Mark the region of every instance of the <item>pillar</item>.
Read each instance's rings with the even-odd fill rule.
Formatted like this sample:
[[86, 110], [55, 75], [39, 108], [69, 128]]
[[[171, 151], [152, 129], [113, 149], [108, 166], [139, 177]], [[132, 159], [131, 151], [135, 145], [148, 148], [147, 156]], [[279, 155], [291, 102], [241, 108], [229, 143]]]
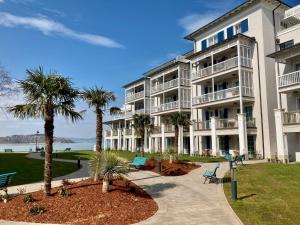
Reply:
[[[288, 154], [287, 144], [286, 139], [286, 135], [284, 135], [283, 130], [283, 110], [281, 109], [276, 109], [274, 110], [275, 116], [276, 136], [277, 142], [277, 157], [284, 162], [288, 162], [289, 159]], [[271, 155], [270, 157], [272, 157]]]
[[131, 145], [131, 151], [134, 152], [136, 151], [136, 146], [135, 143], [136, 145], [135, 140], [135, 131], [133, 128], [132, 130]]
[[163, 123], [161, 126], [161, 134], [162, 138], [161, 142], [162, 144], [162, 149], [161, 149], [163, 153], [165, 150], [165, 142], [166, 144], [165, 135], [165, 126]]
[[126, 128], [123, 128], [123, 141], [122, 150], [125, 151], [126, 149]]
[[211, 117], [211, 139], [212, 155], [215, 156], [220, 156], [220, 153], [218, 143], [218, 139], [216, 133], [216, 125], [217, 119], [215, 117]]
[[158, 138], [156, 136], [154, 139], [154, 152], [158, 152], [159, 150], [158, 142]]
[[111, 128], [111, 132], [110, 143], [110, 149], [114, 149], [113, 146], [113, 128]]
[[121, 150], [122, 148], [122, 135], [121, 128], [118, 128], [117, 132], [118, 132], [117, 146], [117, 150]]
[[239, 141], [240, 155], [245, 155], [245, 159], [248, 160], [248, 148], [247, 143], [248, 145], [247, 138], [247, 130], [246, 119], [246, 115], [244, 114], [238, 114], [238, 125]]
[[194, 140], [195, 136], [194, 138], [194, 132], [193, 125], [190, 125], [190, 155], [194, 155], [195, 153], [195, 149]]
[[178, 141], [178, 151], [180, 154], [184, 154], [186, 152], [184, 152], [183, 137], [183, 126], [179, 126], [179, 130]]
[[150, 140], [148, 140], [149, 144], [149, 152], [153, 152], [152, 139], [150, 135], [149, 135], [148, 139]]
[[143, 147], [145, 152], [149, 152], [148, 145], [148, 134], [147, 130], [145, 130], [144, 139]]

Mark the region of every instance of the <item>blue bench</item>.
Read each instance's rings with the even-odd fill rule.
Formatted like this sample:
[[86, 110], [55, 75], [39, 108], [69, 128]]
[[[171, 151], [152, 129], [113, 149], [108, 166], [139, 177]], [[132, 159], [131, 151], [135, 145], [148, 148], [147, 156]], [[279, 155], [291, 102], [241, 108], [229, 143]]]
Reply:
[[144, 166], [146, 164], [147, 158], [143, 157], [135, 157], [133, 161], [134, 162], [129, 163], [130, 166]]
[[220, 163], [219, 163], [217, 164], [216, 164], [215, 168], [211, 170], [206, 170], [203, 174], [204, 179], [205, 177], [204, 185], [206, 182], [208, 178], [210, 183], [212, 179], [216, 179], [216, 173], [218, 168], [220, 168]]
[[4, 191], [7, 195], [7, 188], [11, 181], [13, 176], [16, 175], [16, 172], [11, 173], [1, 174], [0, 175], [0, 190]]
[[244, 155], [240, 155], [233, 158], [230, 154], [225, 154], [224, 157], [227, 161], [231, 161], [235, 163], [236, 165], [240, 162], [242, 165], [243, 163], [243, 161], [245, 157]]

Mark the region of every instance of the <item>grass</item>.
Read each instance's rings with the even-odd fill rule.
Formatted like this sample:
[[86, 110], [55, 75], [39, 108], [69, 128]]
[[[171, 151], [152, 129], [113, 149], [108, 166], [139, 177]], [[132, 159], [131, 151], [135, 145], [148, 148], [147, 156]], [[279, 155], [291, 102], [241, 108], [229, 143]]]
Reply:
[[[43, 180], [44, 168], [44, 161], [36, 159], [30, 159], [26, 157], [26, 154], [6, 153], [0, 153], [0, 173], [17, 172], [17, 173], [12, 180], [11, 185], [19, 185], [36, 182]], [[73, 172], [78, 169], [76, 163], [58, 162], [53, 162], [53, 177], [62, 176]]]
[[300, 164], [287, 165], [277, 164], [257, 164], [253, 165], [239, 166], [237, 173], [238, 189], [238, 200], [234, 202], [230, 200], [230, 183], [224, 183], [224, 190], [228, 200], [234, 210], [245, 225], [292, 225], [299, 224], [300, 218]]
[[[86, 160], [90, 158], [93, 154], [93, 151], [71, 151], [69, 152], [65, 152], [57, 153], [57, 158], [65, 159], [69, 159], [76, 160], [79, 155], [81, 159]], [[192, 162], [218, 162], [225, 161], [225, 159], [220, 157], [212, 158], [214, 157], [195, 157], [187, 155], [179, 155], [179, 160], [187, 161]], [[113, 152], [117, 154], [118, 156], [123, 158], [129, 161], [132, 161], [136, 155], [140, 155], [139, 153], [135, 152], [126, 151], [122, 151], [110, 150]], [[159, 158], [159, 155], [156, 153], [145, 153], [145, 157], [150, 158]], [[56, 156], [56, 154], [54, 154], [54, 159]]]

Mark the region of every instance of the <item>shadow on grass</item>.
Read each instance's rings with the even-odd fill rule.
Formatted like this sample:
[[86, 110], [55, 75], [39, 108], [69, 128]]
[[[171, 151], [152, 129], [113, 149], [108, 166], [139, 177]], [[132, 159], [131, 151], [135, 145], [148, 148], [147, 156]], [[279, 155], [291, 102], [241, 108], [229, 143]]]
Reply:
[[253, 197], [254, 196], [256, 196], [256, 194], [254, 193], [251, 194], [239, 197], [238, 200], [241, 200]]

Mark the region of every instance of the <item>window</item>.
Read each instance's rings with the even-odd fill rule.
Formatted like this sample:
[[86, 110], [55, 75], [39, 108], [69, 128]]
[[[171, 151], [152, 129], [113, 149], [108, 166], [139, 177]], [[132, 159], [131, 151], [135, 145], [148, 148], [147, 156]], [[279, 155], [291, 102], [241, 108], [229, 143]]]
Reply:
[[245, 106], [244, 111], [245, 109], [246, 118], [252, 118], [253, 116], [253, 110], [252, 106]]
[[224, 39], [224, 31], [222, 31], [218, 33], [217, 36], [217, 42], [219, 43], [223, 41]]
[[211, 46], [217, 43], [217, 35], [213, 36], [209, 38], [208, 39], [208, 46]]
[[295, 67], [296, 71], [300, 71], [300, 63], [298, 64], [296, 64]]
[[255, 148], [256, 144], [255, 136], [251, 136], [253, 135], [247, 137], [248, 145], [248, 150], [249, 158], [255, 158], [256, 150]]
[[294, 44], [294, 40], [289, 40], [289, 41], [282, 43], [278, 46], [280, 46], [280, 50], [282, 50], [292, 47]]
[[207, 47], [207, 41], [206, 40], [202, 40], [201, 44], [202, 50], [206, 49]]
[[248, 19], [246, 19], [242, 21], [241, 24], [241, 33], [244, 33], [248, 31]]
[[300, 97], [297, 97], [297, 101], [296, 99], [297, 103], [297, 110], [300, 110]]
[[227, 29], [227, 37], [228, 39], [232, 37], [234, 33], [233, 26], [229, 27]]

